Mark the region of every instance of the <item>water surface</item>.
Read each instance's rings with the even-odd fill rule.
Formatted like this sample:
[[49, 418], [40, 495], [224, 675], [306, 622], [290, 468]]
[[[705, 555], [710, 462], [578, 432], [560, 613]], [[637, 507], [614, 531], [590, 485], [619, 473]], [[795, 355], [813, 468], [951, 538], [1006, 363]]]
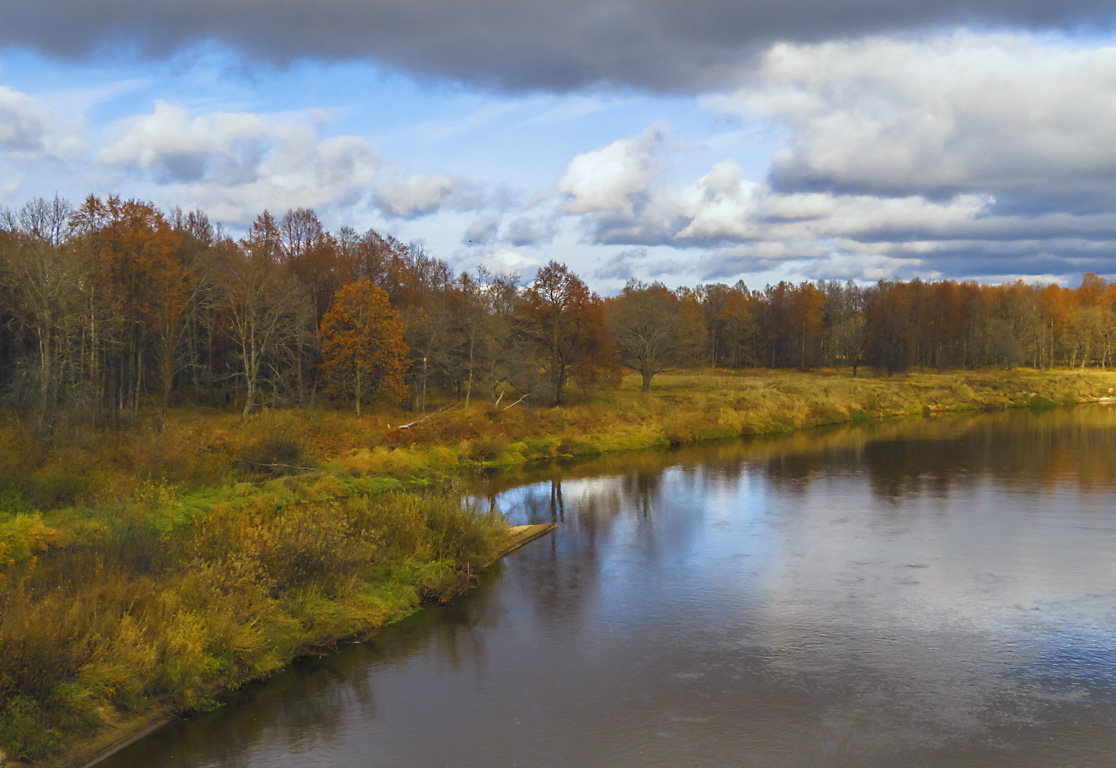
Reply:
[[845, 429], [665, 454], [642, 454], [491, 481], [477, 493], [518, 523], [557, 521], [557, 532], [512, 555], [474, 593], [451, 607], [430, 609], [385, 631], [369, 646], [350, 646], [329, 658], [299, 663], [281, 676], [241, 692], [220, 710], [172, 725], [108, 760], [103, 766], [656, 766], [1103, 766], [1116, 755], [1116, 412], [1102, 407], [1037, 414], [1014, 414]]

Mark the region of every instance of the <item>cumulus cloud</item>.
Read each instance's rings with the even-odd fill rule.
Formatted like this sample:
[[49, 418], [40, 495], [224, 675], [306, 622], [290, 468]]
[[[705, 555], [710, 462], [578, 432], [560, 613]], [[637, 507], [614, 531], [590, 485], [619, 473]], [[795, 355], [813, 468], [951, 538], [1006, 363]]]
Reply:
[[[780, 127], [784, 141], [763, 178], [748, 178], [738, 160], [727, 156], [690, 183], [666, 183], [677, 174], [657, 127], [575, 157], [557, 187], [566, 198], [562, 213], [580, 218], [584, 238], [594, 244], [701, 249], [702, 276], [712, 280], [792, 263], [819, 276], [845, 275], [862, 279], [899, 276], [1050, 274], [1059, 259], [1066, 274], [1087, 269], [1109, 274], [1108, 254], [1116, 250], [1116, 89], [1116, 49], [1042, 41], [1016, 34], [979, 34], [963, 31], [916, 39], [880, 38], [809, 45], [776, 44], [734, 92], [703, 100], [713, 113], [734, 113]], [[600, 267], [609, 277], [628, 264], [625, 260]]]
[[779, 121], [789, 128], [791, 140], [772, 160], [770, 184], [780, 192], [825, 191], [879, 195], [947, 197], [976, 190], [997, 196], [1000, 205], [1036, 206], [1035, 196], [1080, 208], [1074, 201], [1094, 201], [1098, 191], [1110, 202], [1116, 176], [1116, 140], [1111, 129], [1116, 122], [1116, 49], [1061, 46], [1015, 35], [979, 35], [963, 32], [921, 40], [879, 38], [856, 42], [832, 42], [816, 45], [778, 45], [766, 54], [758, 69], [734, 96], [709, 100], [714, 107], [740, 110]]
[[595, 83], [629, 85], [656, 90], [705, 90], [729, 81], [745, 58], [776, 40], [805, 42], [959, 24], [1072, 29], [1084, 24], [1111, 25], [1115, 15], [1109, 0], [940, 0], [931, 4], [920, 0], [786, 0], [776, 4], [762, 0], [649, 0], [636, 4], [620, 0], [570, 0], [560, 3], [479, 0], [475, 2], [386, 0], [374, 3], [324, 0], [310, 4], [296, 0], [272, 0], [263, 11], [258, 0], [88, 0], [78, 4], [62, 0], [8, 4], [0, 34], [0, 45], [28, 47], [62, 57], [86, 56], [108, 47], [134, 47], [154, 58], [201, 41], [217, 41], [251, 56], [281, 62], [302, 58], [370, 60], [416, 73], [505, 87], [568, 90]]
[[185, 106], [158, 101], [152, 114], [133, 117], [121, 122], [121, 138], [99, 151], [98, 160], [110, 165], [126, 165], [155, 172], [165, 182], [196, 182], [204, 178], [233, 185], [251, 182], [258, 174], [260, 164], [266, 151], [264, 144], [276, 137], [276, 126], [263, 115], [248, 113], [216, 113], [192, 117]]
[[0, 86], [0, 147], [9, 151], [25, 153], [35, 153], [43, 151], [43, 137], [47, 130], [49, 119], [46, 109], [33, 99], [8, 87]]
[[647, 258], [647, 249], [643, 248], [620, 250], [602, 262], [594, 273], [595, 277], [602, 279], [611, 279], [626, 280], [631, 276], [643, 273], [639, 266]]
[[417, 174], [387, 181], [378, 188], [375, 201], [376, 207], [388, 216], [403, 218], [414, 218], [445, 209], [464, 211], [475, 210], [483, 206], [483, 195], [477, 187], [466, 179], [446, 174], [422, 175]]
[[365, 139], [353, 136], [322, 137], [313, 121], [249, 113], [218, 113], [195, 115], [181, 105], [158, 102], [151, 114], [125, 119], [118, 126], [120, 137], [96, 155], [103, 165], [147, 172], [185, 207], [203, 207], [217, 219], [243, 223], [265, 208], [313, 207], [352, 202], [367, 190], [380, 163], [378, 153]]
[[58, 130], [50, 110], [39, 100], [6, 86], [0, 86], [0, 150], [17, 160], [30, 161], [51, 158], [63, 158], [71, 156], [78, 148], [77, 139]]
[[537, 255], [512, 248], [499, 248], [482, 255], [478, 260], [478, 264], [492, 274], [505, 275], [523, 275], [527, 273], [532, 273], [544, 263]]
[[762, 195], [760, 185], [744, 180], [743, 169], [736, 160], [730, 158], [719, 163], [705, 176], [698, 180], [680, 195], [680, 207], [684, 215], [685, 224], [677, 233], [677, 237], [684, 240], [719, 241], [727, 239], [748, 240], [758, 236], [757, 223]]
[[568, 198], [562, 209], [567, 213], [591, 213], [621, 211], [632, 215], [644, 202], [644, 195], [650, 183], [659, 175], [662, 165], [658, 156], [665, 139], [661, 125], [653, 125], [639, 136], [617, 140], [602, 148], [580, 154], [573, 158], [557, 185], [558, 191]]
[[681, 259], [675, 254], [654, 253], [651, 249], [640, 247], [618, 251], [602, 261], [591, 274], [598, 279], [626, 283], [632, 276], [645, 281], [687, 273], [691, 266], [686, 259]]
[[653, 131], [622, 140], [575, 158], [558, 186], [569, 198], [561, 210], [567, 214], [585, 214], [584, 224], [597, 242], [613, 244], [695, 246], [770, 240], [782, 241], [840, 237], [874, 240], [947, 237], [993, 226], [980, 221], [994, 202], [990, 195], [960, 194], [940, 201], [919, 195], [890, 198], [871, 195], [845, 195], [829, 193], [781, 193], [764, 183], [747, 180], [739, 163], [731, 157], [716, 164], [708, 173], [681, 189], [661, 183]]

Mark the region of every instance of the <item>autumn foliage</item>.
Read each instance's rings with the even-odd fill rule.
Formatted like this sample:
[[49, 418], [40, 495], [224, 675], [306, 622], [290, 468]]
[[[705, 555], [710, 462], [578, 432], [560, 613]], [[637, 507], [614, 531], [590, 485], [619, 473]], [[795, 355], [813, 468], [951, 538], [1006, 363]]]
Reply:
[[326, 230], [311, 209], [298, 208], [277, 217], [264, 210], [239, 239], [228, 236], [201, 211], [165, 213], [144, 201], [90, 197], [75, 209], [62, 200], [33, 200], [17, 211], [0, 211], [0, 396], [39, 437], [63, 428], [135, 428], [144, 412], [157, 413], [161, 424], [171, 406], [184, 403], [239, 411], [244, 421], [269, 406], [318, 406], [323, 392], [337, 404], [360, 406], [371, 398], [398, 401], [419, 412], [433, 402], [486, 400], [494, 408], [520, 402], [552, 406], [569, 402], [571, 385], [580, 396], [616, 383], [620, 364], [640, 373], [644, 390], [661, 372], [702, 365], [718, 368], [839, 368], [856, 375], [863, 365], [888, 374], [914, 369], [1109, 367], [1116, 337], [1116, 285], [1089, 273], [1077, 287], [919, 280], [862, 284], [827, 281], [780, 282], [763, 288], [717, 283], [675, 288], [633, 280], [620, 294], [602, 299], [566, 265], [553, 260], [532, 276], [456, 273], [420, 246], [372, 231]]
[[324, 316], [321, 323], [322, 353], [322, 372], [327, 388], [339, 395], [351, 397], [359, 416], [363, 398], [377, 393], [399, 403], [408, 396], [404, 376], [408, 366], [407, 347], [404, 337], [405, 330], [398, 313], [391, 307], [386, 292], [365, 278], [337, 289], [331, 309]]

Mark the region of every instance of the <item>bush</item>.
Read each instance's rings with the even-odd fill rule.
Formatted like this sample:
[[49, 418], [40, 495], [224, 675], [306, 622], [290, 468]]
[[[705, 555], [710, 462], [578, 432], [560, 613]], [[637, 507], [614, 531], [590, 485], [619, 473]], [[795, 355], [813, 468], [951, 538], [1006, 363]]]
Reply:
[[47, 756], [55, 752], [62, 741], [56, 730], [48, 726], [36, 701], [28, 696], [18, 695], [9, 701], [0, 713], [0, 741], [8, 751], [8, 757], [20, 760], [31, 760]]
[[481, 439], [470, 444], [468, 450], [467, 455], [469, 460], [476, 463], [489, 463], [495, 461], [499, 455], [502, 446], [502, 442], [494, 439]]
[[247, 434], [237, 453], [237, 465], [240, 470], [250, 476], [259, 477], [274, 477], [300, 470], [307, 461], [307, 443], [302, 420], [292, 414], [266, 414], [255, 419], [246, 426]]

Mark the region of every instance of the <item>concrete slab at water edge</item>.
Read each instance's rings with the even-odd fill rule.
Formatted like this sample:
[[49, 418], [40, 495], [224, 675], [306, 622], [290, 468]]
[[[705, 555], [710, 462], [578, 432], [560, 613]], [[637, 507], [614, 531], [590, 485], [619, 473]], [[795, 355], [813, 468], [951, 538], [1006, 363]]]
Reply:
[[508, 529], [508, 538], [502, 548], [488, 565], [490, 565], [498, 560], [532, 542], [557, 528], [557, 523], [545, 523], [543, 524], [534, 524], [513, 526]]

